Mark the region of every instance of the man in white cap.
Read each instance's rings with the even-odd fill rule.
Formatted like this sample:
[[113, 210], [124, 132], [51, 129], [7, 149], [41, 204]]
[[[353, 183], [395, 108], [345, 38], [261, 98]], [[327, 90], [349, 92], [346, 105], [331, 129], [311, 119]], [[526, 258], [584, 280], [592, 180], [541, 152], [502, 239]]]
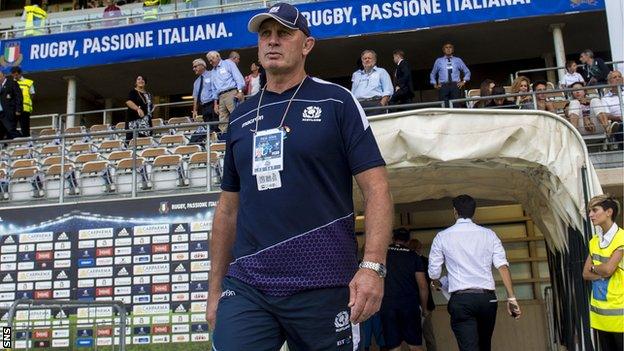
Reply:
[[[314, 45], [306, 20], [294, 6], [281, 3], [251, 18], [248, 29], [258, 33], [259, 59], [267, 74], [267, 86], [238, 107], [231, 116], [228, 131], [221, 195], [213, 222], [207, 320], [214, 331], [213, 350], [278, 350], [286, 340], [291, 350], [359, 350], [359, 324], [378, 311], [383, 293], [386, 253], [391, 234], [393, 212], [384, 162], [361, 106], [349, 91], [335, 84], [306, 76], [304, 64]], [[364, 196], [366, 223], [366, 249], [358, 270], [357, 243], [354, 233], [353, 175]]]

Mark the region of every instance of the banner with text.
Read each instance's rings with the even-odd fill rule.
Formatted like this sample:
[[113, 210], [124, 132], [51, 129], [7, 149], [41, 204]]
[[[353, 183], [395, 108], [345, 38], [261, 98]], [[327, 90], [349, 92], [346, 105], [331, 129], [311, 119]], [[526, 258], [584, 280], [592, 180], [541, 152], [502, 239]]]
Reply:
[[[256, 46], [257, 36], [247, 31], [247, 23], [250, 17], [262, 10], [255, 10], [145, 23], [112, 28], [29, 37], [12, 40], [3, 40], [0, 44], [3, 54], [0, 58], [0, 66], [5, 67], [20, 65], [26, 72], [59, 70], [91, 66], [162, 58], [202, 53], [212, 50], [234, 49]], [[434, 27], [557, 14], [579, 11], [605, 10], [604, 0], [403, 0], [393, 1], [371, 0], [355, 0], [351, 1], [329, 1], [297, 5], [303, 15], [308, 19], [313, 36], [319, 39], [326, 39], [367, 34], [422, 29]]]

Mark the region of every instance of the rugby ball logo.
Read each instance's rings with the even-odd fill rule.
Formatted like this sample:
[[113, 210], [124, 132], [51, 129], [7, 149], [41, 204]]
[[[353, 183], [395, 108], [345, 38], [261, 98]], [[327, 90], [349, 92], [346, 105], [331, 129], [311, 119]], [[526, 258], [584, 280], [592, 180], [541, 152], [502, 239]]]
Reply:
[[322, 109], [318, 106], [309, 106], [304, 109], [302, 116], [302, 120], [305, 121], [320, 121], [320, 117], [322, 113]]

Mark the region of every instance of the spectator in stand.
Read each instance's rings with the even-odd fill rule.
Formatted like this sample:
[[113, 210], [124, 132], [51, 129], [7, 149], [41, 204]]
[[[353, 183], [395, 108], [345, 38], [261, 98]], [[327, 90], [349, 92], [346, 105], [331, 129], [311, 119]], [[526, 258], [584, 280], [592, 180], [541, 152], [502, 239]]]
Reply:
[[423, 244], [417, 239], [411, 239], [408, 243], [408, 247], [419, 255], [425, 269], [425, 274], [427, 282], [428, 294], [427, 307], [426, 305], [427, 314], [424, 318], [422, 329], [427, 351], [436, 351], [437, 349], [434, 332], [433, 331], [432, 316], [435, 306], [430, 286], [431, 282], [428, 272], [429, 261], [427, 257], [422, 254]]
[[245, 87], [244, 91], [246, 96], [252, 96], [259, 92], [262, 87], [260, 83], [261, 78], [260, 73], [260, 67], [256, 62], [252, 62], [250, 69], [251, 73], [245, 77]]
[[566, 68], [563, 79], [560, 83], [560, 87], [563, 89], [577, 82], [585, 83], [585, 81], [580, 73], [577, 72], [577, 62], [572, 60], [567, 61], [565, 66]]
[[[104, 9], [103, 18], [105, 19], [109, 19], [118, 17], [122, 16], [122, 12], [120, 7], [117, 6], [115, 1], [113, 0], [106, 0], [106, 8]], [[104, 26], [115, 26], [119, 24], [119, 20], [109, 20], [111, 21], [106, 21], [104, 22]]]
[[546, 111], [556, 113], [556, 109], [553, 103], [547, 100], [547, 97], [545, 93], [548, 89], [547, 81], [540, 80], [533, 83], [533, 89], [536, 93], [536, 102], [538, 110]]
[[612, 135], [618, 149], [624, 148], [622, 114], [621, 103], [617, 89], [619, 84], [621, 91], [621, 95], [624, 99], [624, 81], [621, 71], [615, 70], [610, 72], [607, 78], [608, 84], [613, 86], [604, 96], [602, 99], [603, 104], [608, 111], [607, 117], [610, 123], [609, 124], [607, 132]]
[[23, 111], [23, 106], [22, 93], [18, 83], [14, 80], [12, 76], [7, 76], [4, 71], [0, 70], [0, 140], [16, 138], [22, 136], [16, 128], [18, 119]]
[[[568, 117], [571, 123], [583, 134], [593, 134], [599, 132], [607, 132], [609, 121], [607, 116], [608, 112], [602, 101], [598, 98], [588, 99], [582, 83], [578, 82], [573, 84], [570, 88], [577, 89], [572, 92], [573, 97], [568, 108]], [[597, 119], [602, 129], [602, 131], [596, 127], [595, 119]]]
[[[126, 130], [131, 130], [143, 128], [148, 128], [152, 127], [153, 99], [151, 94], [146, 89], [147, 80], [142, 75], [138, 75], [135, 80], [135, 87], [129, 92], [126, 104], [128, 108], [126, 116], [125, 127]], [[139, 131], [137, 136], [143, 137], [152, 135], [150, 131]], [[131, 140], [133, 137], [133, 132], [131, 131], [126, 133], [126, 140]]]
[[387, 347], [392, 351], [399, 351], [403, 342], [407, 344], [410, 351], [424, 350], [422, 346], [422, 317], [427, 318], [429, 313], [426, 308], [429, 294], [425, 272], [425, 267], [419, 255], [406, 246], [410, 238], [410, 232], [405, 228], [400, 228], [393, 231], [393, 242], [387, 249], [387, 275], [384, 282], [384, 294], [380, 311], [384, 338]]
[[446, 106], [449, 106], [448, 100], [461, 98], [461, 90], [470, 79], [471, 75], [470, 71], [461, 58], [454, 56], [454, 45], [448, 42], [443, 45], [443, 51], [444, 55], [436, 60], [430, 75], [430, 82], [435, 88], [439, 90], [439, 101], [445, 101]]
[[[482, 97], [491, 96], [492, 94], [492, 90], [496, 85], [496, 83], [491, 79], [486, 79], [481, 83], [480, 88], [480, 92], [479, 96]], [[489, 100], [480, 100], [475, 104], [476, 108], [483, 108], [490, 104], [492, 100], [488, 99]]]
[[[217, 98], [215, 88], [212, 79], [213, 72], [206, 69], [206, 62], [200, 58], [194, 60], [192, 64], [193, 70], [197, 77], [193, 85], [193, 107], [192, 114], [194, 118], [200, 115], [203, 117], [204, 122], [214, 122], [218, 121], [218, 117], [215, 111], [217, 110], [216, 101]], [[219, 125], [210, 125], [211, 132], [218, 133], [219, 129]]]
[[[508, 109], [517, 109], [518, 107], [516, 104], [504, 97], [498, 97], [492, 99], [485, 107], [485, 108]], [[492, 96], [506, 95], [506, 92], [503, 86], [498, 85], [492, 88]]]
[[414, 91], [411, 72], [411, 68], [409, 64], [405, 59], [405, 54], [403, 50], [394, 50], [393, 55], [393, 60], [396, 65], [393, 78], [394, 78], [394, 92], [390, 100], [390, 104], [406, 104], [411, 102], [414, 95]]
[[[528, 93], [530, 89], [531, 83], [528, 77], [522, 76], [518, 76], [512, 84], [511, 89], [512, 94], [524, 93]], [[533, 109], [532, 99], [532, 95], [525, 95], [523, 96], [518, 96], [510, 98], [520, 109]]]
[[244, 78], [240, 72], [236, 64], [230, 59], [222, 60], [220, 54], [216, 51], [210, 51], [206, 56], [213, 68], [213, 80], [217, 93], [218, 98], [219, 120], [222, 123], [219, 127], [222, 132], [226, 132], [228, 127], [229, 117], [239, 103], [244, 100], [244, 95], [243, 90], [245, 86]]
[[240, 54], [236, 51], [231, 51], [229, 54], [228, 58], [238, 66], [240, 63]]
[[[351, 91], [363, 107], [387, 106], [393, 93], [393, 86], [390, 76], [386, 70], [376, 66], [377, 58], [375, 51], [371, 50], [364, 50], [361, 54], [362, 70], [358, 70], [352, 74], [352, 86]], [[367, 115], [376, 115], [384, 112], [380, 109], [367, 111]]]
[[593, 52], [589, 49], [585, 49], [580, 55], [580, 61], [585, 64], [585, 68], [583, 73], [583, 77], [585, 81], [588, 86], [606, 84], [607, 82], [607, 77], [609, 70], [604, 61], [600, 58], [595, 58]]

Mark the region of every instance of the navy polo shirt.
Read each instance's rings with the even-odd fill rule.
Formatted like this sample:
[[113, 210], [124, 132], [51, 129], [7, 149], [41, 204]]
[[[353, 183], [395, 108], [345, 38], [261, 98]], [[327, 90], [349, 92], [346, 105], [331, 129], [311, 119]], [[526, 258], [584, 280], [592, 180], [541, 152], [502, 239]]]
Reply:
[[[354, 233], [353, 193], [353, 176], [371, 168], [385, 165], [363, 110], [350, 92], [341, 86], [307, 76], [292, 102], [284, 123], [289, 129], [284, 144], [284, 168], [281, 172], [281, 188], [258, 191], [256, 179], [252, 174], [252, 159], [253, 137], [260, 93], [256, 94], [237, 108], [230, 117], [221, 190], [239, 193], [240, 201], [233, 254], [234, 260], [229, 267], [228, 276], [234, 277], [269, 295], [285, 296], [309, 289], [328, 287], [347, 286], [357, 269], [357, 244]], [[289, 101], [296, 90], [296, 86], [280, 94], [268, 91], [264, 92], [258, 118], [259, 130], [278, 128]]]
[[421, 258], [416, 252], [403, 245], [394, 243], [389, 246], [387, 253], [387, 275], [385, 279], [384, 296], [382, 302], [382, 307], [397, 307], [416, 304], [420, 306], [419, 289], [416, 280], [415, 274], [418, 272], [425, 272], [425, 267]]

